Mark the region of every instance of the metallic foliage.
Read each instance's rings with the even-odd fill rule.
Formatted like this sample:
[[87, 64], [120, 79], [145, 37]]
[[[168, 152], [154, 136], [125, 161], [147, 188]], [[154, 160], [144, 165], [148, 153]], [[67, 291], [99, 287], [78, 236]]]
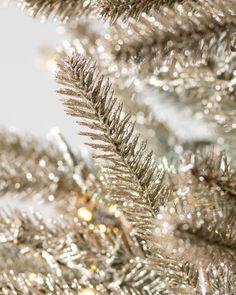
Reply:
[[[51, 16], [62, 23], [70, 37], [59, 50], [51, 52], [60, 58], [56, 79], [63, 87], [57, 91], [62, 95], [66, 113], [74, 117], [79, 126], [81, 135], [86, 137], [86, 144], [92, 148], [98, 167], [93, 166], [91, 159], [84, 159], [72, 151], [60, 133], [55, 128], [45, 143], [30, 136], [7, 130], [0, 130], [0, 197], [32, 200], [36, 210], [44, 201], [56, 211], [50, 222], [36, 213], [23, 213], [17, 210], [2, 209], [0, 213], [0, 295], [19, 294], [139, 295], [234, 295], [236, 288], [236, 233], [235, 210], [236, 206], [235, 133], [235, 0], [157, 1], [61, 0], [25, 0], [20, 3], [34, 16], [46, 18]], [[156, 111], [162, 100], [169, 100], [173, 105], [188, 106], [198, 118], [203, 118], [212, 124], [216, 133], [212, 138], [185, 141], [179, 137], [175, 127], [168, 125]], [[222, 151], [222, 143], [227, 143], [228, 150]]]

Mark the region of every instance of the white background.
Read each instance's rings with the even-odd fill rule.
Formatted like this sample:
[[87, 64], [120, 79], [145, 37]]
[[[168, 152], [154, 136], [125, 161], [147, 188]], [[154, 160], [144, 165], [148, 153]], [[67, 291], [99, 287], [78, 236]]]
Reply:
[[37, 136], [45, 136], [52, 127], [58, 126], [70, 143], [79, 148], [81, 142], [76, 134], [78, 130], [72, 122], [72, 119], [65, 115], [62, 104], [59, 100], [61, 96], [55, 93], [58, 86], [54, 80], [53, 74], [46, 70], [40, 57], [40, 49], [44, 46], [60, 44], [61, 38], [56, 32], [57, 26], [54, 22], [48, 22], [41, 24], [38, 19], [33, 19], [24, 11], [12, 4], [8, 7], [4, 9], [0, 3], [0, 127], [10, 127], [15, 126], [21, 131], [29, 131]]

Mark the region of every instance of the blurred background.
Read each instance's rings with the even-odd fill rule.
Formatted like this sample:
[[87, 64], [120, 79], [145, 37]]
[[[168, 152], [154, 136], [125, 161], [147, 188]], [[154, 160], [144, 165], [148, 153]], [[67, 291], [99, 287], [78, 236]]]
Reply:
[[[21, 131], [28, 131], [37, 136], [44, 137], [52, 127], [58, 126], [69, 142], [74, 146], [78, 146], [79, 141], [75, 124], [72, 124], [71, 118], [65, 115], [62, 104], [59, 100], [60, 96], [54, 92], [59, 87], [54, 80], [54, 74], [46, 69], [42, 59], [42, 55], [41, 51], [44, 46], [54, 46], [58, 44], [62, 41], [62, 36], [56, 33], [58, 25], [53, 22], [48, 21], [43, 24], [37, 19], [33, 19], [24, 11], [22, 11], [13, 3], [7, 6], [2, 3], [0, 5], [0, 34], [1, 38], [0, 57], [0, 79], [1, 83], [0, 106], [0, 127], [15, 127]], [[53, 70], [53, 63], [47, 66]]]

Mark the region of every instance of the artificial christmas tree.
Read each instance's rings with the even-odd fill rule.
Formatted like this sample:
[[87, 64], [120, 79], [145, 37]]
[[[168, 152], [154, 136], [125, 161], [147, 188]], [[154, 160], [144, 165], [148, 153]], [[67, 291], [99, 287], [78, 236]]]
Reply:
[[[236, 242], [235, 238], [236, 224], [235, 214], [236, 202], [235, 140], [236, 136], [235, 66], [235, 22], [236, 4], [235, 0], [157, 1], [124, 0], [120, 1], [97, 0], [92, 1], [26, 0], [21, 4], [34, 15], [48, 18], [52, 16], [64, 26], [69, 40], [62, 46], [50, 51], [50, 57], [58, 61], [56, 80], [61, 86], [58, 91], [62, 95], [66, 113], [74, 117], [91, 151], [93, 160], [84, 159], [72, 151], [60, 133], [54, 131], [53, 140], [44, 144], [35, 139], [4, 130], [0, 134], [0, 193], [5, 195], [44, 201], [54, 207], [59, 217], [49, 223], [36, 213], [31, 215], [19, 212], [2, 212], [0, 221], [1, 265], [0, 287], [2, 294], [196, 294], [236, 295]], [[170, 104], [192, 108], [192, 115], [208, 122], [212, 132], [211, 138], [181, 138], [175, 128], [163, 120], [156, 111], [162, 100], [168, 100]]]

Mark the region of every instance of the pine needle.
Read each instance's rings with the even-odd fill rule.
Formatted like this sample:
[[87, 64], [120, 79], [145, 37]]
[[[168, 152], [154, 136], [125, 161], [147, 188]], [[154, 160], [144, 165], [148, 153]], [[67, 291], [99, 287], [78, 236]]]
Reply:
[[75, 19], [87, 12], [88, 12], [91, 6], [92, 0], [21, 0], [21, 5], [23, 8], [28, 10], [33, 17], [42, 17], [43, 19], [48, 18], [51, 16], [56, 20], [58, 20], [62, 22], [66, 22], [70, 19]]
[[142, 12], [143, 13], [150, 13], [151, 10], [159, 10], [163, 7], [167, 6], [172, 7], [175, 3], [179, 3], [183, 1], [184, 0], [138, 0], [140, 1], [132, 0], [98, 0], [96, 4], [98, 8], [103, 19], [107, 20], [108, 18], [113, 24], [118, 18], [122, 17], [123, 20], [127, 20], [130, 16], [131, 17], [135, 19], [138, 19]]
[[87, 144], [101, 152], [98, 156], [107, 162], [103, 167], [103, 172], [106, 177], [112, 192], [114, 202], [118, 203], [128, 219], [140, 233], [150, 235], [155, 225], [155, 217], [160, 207], [165, 204], [168, 197], [168, 189], [161, 184], [164, 176], [164, 172], [159, 170], [154, 161], [152, 153], [146, 153], [146, 143], [140, 139], [134, 131], [135, 124], [130, 119], [130, 115], [123, 112], [123, 107], [114, 96], [110, 85], [96, 70], [94, 64], [89, 63], [80, 55], [75, 54], [59, 65], [60, 70], [57, 76], [57, 81], [66, 87], [58, 92], [76, 98], [68, 98], [64, 102], [68, 114], [77, 118], [82, 122], [86, 121], [90, 131], [81, 133], [93, 140]]
[[88, 169], [83, 161], [77, 160], [76, 157], [70, 149], [60, 133], [53, 134], [53, 141], [43, 143], [30, 136], [24, 136], [17, 133], [4, 130], [0, 130], [0, 176], [1, 180], [0, 187], [0, 196], [16, 196], [19, 198], [30, 198], [48, 202], [55, 201], [55, 205], [62, 210], [68, 209], [68, 202], [69, 196], [76, 195], [78, 200], [78, 196], [84, 194], [86, 189], [91, 190], [95, 190], [95, 185], [92, 189], [93, 183], [92, 178], [90, 181], [90, 175]]
[[[90, 272], [87, 281], [92, 287], [98, 291], [100, 283], [106, 292], [101, 294], [117, 294], [117, 292], [136, 292], [133, 294], [153, 294], [164, 291], [168, 284], [168, 288], [175, 288], [176, 280], [180, 280], [184, 284], [188, 283], [184, 273], [180, 265], [167, 260], [155, 258], [155, 267], [153, 267], [154, 260], [150, 258], [146, 258], [142, 249], [138, 244], [135, 238], [120, 228], [118, 232], [114, 233], [111, 228], [107, 227], [105, 232], [101, 232], [98, 226], [88, 228], [87, 224], [62, 220], [48, 226], [39, 216], [35, 215], [30, 218], [25, 214], [15, 212], [14, 217], [2, 215], [0, 221], [1, 234], [0, 239], [0, 244], [9, 244], [12, 248], [15, 244], [19, 249], [31, 249], [26, 252], [32, 251], [32, 258], [43, 260], [51, 271], [43, 273], [43, 266], [38, 277], [39, 280], [46, 276], [67, 278], [67, 282], [77, 282], [80, 286], [85, 283], [83, 278], [86, 270]], [[42, 286], [37, 287], [47, 288], [46, 282], [42, 282]], [[24, 278], [25, 284], [30, 278], [30, 276]], [[109, 276], [103, 276], [104, 272], [109, 273]], [[35, 273], [34, 277], [36, 281], [37, 276]], [[4, 283], [0, 281], [0, 286]]]
[[177, 62], [188, 64], [198, 61], [205, 57], [216, 56], [223, 52], [231, 52], [232, 46], [232, 41], [234, 40], [235, 8], [235, 4], [234, 0], [200, 0], [196, 3], [192, 1], [187, 1], [182, 5], [177, 5], [172, 9], [165, 8], [162, 14], [153, 13], [151, 17], [145, 16], [141, 16], [139, 22], [131, 21], [126, 25], [121, 25], [117, 24], [116, 30], [118, 34], [111, 45], [111, 49], [118, 60], [124, 60], [122, 61], [132, 60], [137, 63], [142, 65], [142, 68], [148, 69], [152, 73], [155, 68], [163, 65], [172, 66]]

